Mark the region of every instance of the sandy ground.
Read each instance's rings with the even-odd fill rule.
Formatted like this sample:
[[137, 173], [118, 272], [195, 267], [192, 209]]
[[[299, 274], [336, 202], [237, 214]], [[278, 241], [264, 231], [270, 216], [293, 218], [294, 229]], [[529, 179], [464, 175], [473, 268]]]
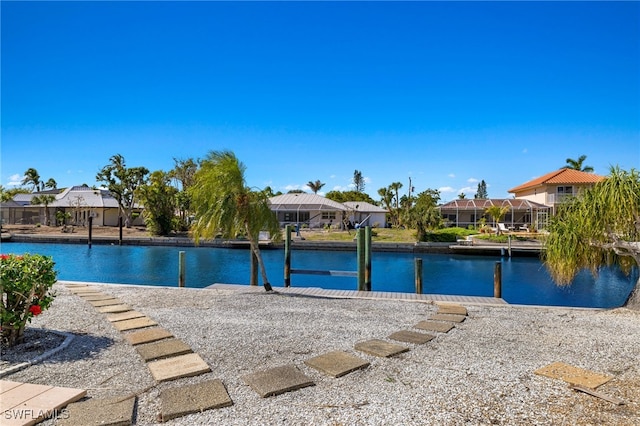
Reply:
[[[221, 379], [235, 405], [185, 416], [166, 423], [174, 425], [610, 425], [640, 425], [640, 313], [626, 309], [604, 310], [511, 306], [466, 305], [469, 317], [448, 333], [439, 333], [427, 344], [408, 344], [410, 351], [391, 358], [378, 358], [355, 350], [354, 344], [370, 339], [389, 340], [389, 335], [429, 318], [437, 309], [434, 304], [392, 300], [336, 299], [218, 290], [169, 288], [97, 284], [99, 290], [117, 298], [156, 321], [200, 355], [211, 368], [212, 373], [156, 384], [141, 357], [108, 320], [87, 302], [72, 294], [60, 283], [55, 286], [59, 294], [50, 310], [34, 319], [33, 328], [68, 332], [76, 335], [72, 345], [43, 362], [4, 378], [10, 380], [87, 389], [90, 398], [138, 394], [137, 425], [155, 425], [162, 409], [159, 397], [163, 390], [211, 379]], [[244, 382], [242, 376], [282, 365], [294, 365], [314, 381], [315, 386], [263, 399]], [[623, 400], [622, 406], [570, 389], [565, 381], [537, 375], [535, 371], [556, 361], [610, 376], [611, 380], [597, 388], [600, 393]], [[337, 349], [370, 361], [369, 367], [336, 379], [323, 374], [304, 363], [311, 358]]]

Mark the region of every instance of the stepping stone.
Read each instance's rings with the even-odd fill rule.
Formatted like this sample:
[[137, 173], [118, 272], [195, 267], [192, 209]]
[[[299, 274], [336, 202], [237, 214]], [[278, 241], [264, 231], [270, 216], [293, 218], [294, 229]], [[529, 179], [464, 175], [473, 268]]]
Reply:
[[163, 328], [155, 327], [130, 333], [125, 335], [125, 337], [130, 344], [135, 346], [140, 344], [153, 342], [172, 337], [174, 336], [167, 330]]
[[79, 296], [84, 300], [91, 302], [108, 300], [112, 300], [113, 296], [108, 295], [100, 293], [89, 293], [91, 294], [81, 295]]
[[157, 359], [161, 359], [193, 352], [187, 344], [180, 340], [175, 338], [170, 338], [154, 342], [143, 344], [136, 346], [136, 349], [141, 356], [146, 362]]
[[97, 311], [101, 313], [117, 313], [129, 311], [133, 310], [127, 305], [123, 304], [122, 304], [118, 304], [120, 305], [114, 305], [104, 306], [96, 308]]
[[427, 320], [421, 321], [413, 327], [423, 330], [445, 333], [449, 332], [455, 326], [452, 324], [438, 321]]
[[119, 305], [123, 303], [119, 300], [114, 298], [109, 298], [109, 299], [94, 301], [89, 301], [90, 304], [95, 307], [102, 307], [106, 306]]
[[209, 367], [203, 359], [197, 353], [192, 353], [150, 362], [147, 365], [152, 375], [157, 382], [161, 382], [166, 381], [203, 374], [211, 371]]
[[410, 351], [408, 347], [403, 346], [387, 342], [382, 340], [377, 339], [374, 339], [358, 343], [354, 345], [355, 349], [368, 354], [380, 357], [389, 357], [405, 352]]
[[305, 361], [305, 364], [333, 377], [337, 378], [359, 369], [363, 369], [369, 366], [370, 363], [360, 358], [341, 351], [334, 351], [310, 359]]
[[149, 327], [157, 325], [157, 323], [151, 319], [145, 316], [146, 317], [142, 317], [131, 319], [115, 322], [113, 322], [113, 325], [117, 330], [122, 331], [137, 329], [142, 328]]
[[161, 392], [160, 396], [161, 408], [161, 418], [163, 422], [186, 415], [194, 413], [199, 413], [206, 410], [227, 407], [234, 405], [224, 385], [221, 381], [217, 379], [196, 384], [167, 389]]
[[248, 385], [262, 397], [264, 398], [281, 394], [287, 392], [297, 390], [306, 387], [316, 385], [313, 381], [292, 364], [286, 366], [278, 367], [246, 375], [242, 377], [243, 381]]
[[467, 309], [464, 307], [460, 305], [452, 304], [437, 304], [438, 308], [437, 313], [440, 314], [449, 314], [462, 315], [466, 316], [467, 314]]
[[462, 315], [450, 314], [435, 314], [430, 317], [431, 320], [443, 321], [459, 323], [463, 322], [465, 320], [466, 316]]
[[107, 319], [111, 322], [115, 322], [132, 319], [143, 317], [145, 316], [145, 315], [137, 311], [125, 311], [127, 312], [115, 313], [107, 315]]
[[394, 333], [387, 337], [390, 339], [408, 343], [419, 344], [423, 344], [435, 338], [434, 335], [408, 330], [403, 330]]
[[68, 405], [65, 412], [65, 416], [59, 416], [56, 425], [67, 426], [116, 425], [129, 425], [133, 424], [134, 412], [136, 401], [136, 397], [128, 394], [127, 396], [115, 397], [104, 399], [92, 399], [82, 402], [73, 403]]
[[84, 287], [85, 288], [73, 289], [69, 289], [70, 292], [76, 295], [81, 296], [87, 294], [104, 294], [98, 290], [94, 288]]
[[593, 389], [611, 380], [614, 377], [604, 374], [597, 373], [560, 362], [556, 362], [534, 371], [534, 373], [540, 375], [551, 378], [560, 379], [573, 385], [578, 385]]

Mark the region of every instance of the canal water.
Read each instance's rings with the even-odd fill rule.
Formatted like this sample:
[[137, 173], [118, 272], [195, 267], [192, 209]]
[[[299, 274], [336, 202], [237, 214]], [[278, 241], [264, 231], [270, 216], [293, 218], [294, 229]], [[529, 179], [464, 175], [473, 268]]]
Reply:
[[[627, 277], [616, 268], [603, 268], [596, 279], [587, 271], [580, 272], [571, 286], [557, 287], [539, 259], [527, 257], [503, 258], [487, 256], [374, 252], [372, 262], [372, 291], [415, 292], [414, 277], [414, 258], [423, 258], [423, 293], [430, 294], [493, 296], [493, 272], [496, 261], [502, 261], [503, 286], [502, 295], [507, 302], [516, 304], [609, 308], [619, 306], [625, 301], [638, 277], [638, 270]], [[154, 286], [178, 286], [178, 251], [186, 251], [186, 287], [202, 288], [215, 283], [249, 284], [249, 251], [245, 249], [232, 249], [187, 247], [93, 245], [92, 249], [83, 244], [11, 243], [2, 244], [2, 254], [36, 253], [54, 257], [59, 280], [86, 281], [120, 284], [136, 284]], [[292, 251], [292, 269], [356, 271], [356, 252], [333, 251]], [[355, 278], [296, 274], [291, 276], [291, 286], [354, 290], [358, 287]], [[269, 279], [273, 286], [283, 286], [284, 250], [263, 250], [263, 254]]]

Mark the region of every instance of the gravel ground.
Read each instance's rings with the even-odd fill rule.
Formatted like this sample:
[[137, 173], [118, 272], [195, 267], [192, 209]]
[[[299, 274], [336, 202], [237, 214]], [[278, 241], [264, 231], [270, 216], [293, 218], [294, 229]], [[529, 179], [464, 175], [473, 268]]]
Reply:
[[[167, 425], [499, 425], [590, 425], [594, 424], [637, 425], [640, 419], [640, 313], [626, 309], [596, 310], [535, 307], [466, 305], [470, 316], [454, 329], [423, 345], [405, 344], [412, 350], [392, 358], [378, 358], [353, 350], [354, 344], [371, 338], [384, 339], [393, 332], [410, 328], [437, 310], [433, 304], [391, 300], [333, 299], [244, 292], [110, 285], [100, 285], [101, 291], [115, 296], [150, 317], [192, 347], [211, 367], [212, 373], [156, 385], [142, 359], [106, 319], [89, 304], [56, 283], [58, 295], [51, 309], [35, 318], [30, 328], [70, 332], [76, 336], [70, 345], [47, 360], [10, 375], [3, 379], [88, 389], [88, 396], [96, 398], [138, 393], [137, 425], [158, 424], [160, 390], [176, 386], [216, 378], [224, 382], [235, 405], [171, 420]], [[241, 380], [242, 375], [292, 363], [315, 381], [315, 386], [265, 399], [261, 398]], [[557, 361], [615, 377], [597, 390], [628, 402], [621, 406], [568, 388], [565, 382], [536, 375], [534, 370]], [[333, 350], [343, 350], [370, 361], [371, 367], [334, 379], [306, 366], [303, 361]]]

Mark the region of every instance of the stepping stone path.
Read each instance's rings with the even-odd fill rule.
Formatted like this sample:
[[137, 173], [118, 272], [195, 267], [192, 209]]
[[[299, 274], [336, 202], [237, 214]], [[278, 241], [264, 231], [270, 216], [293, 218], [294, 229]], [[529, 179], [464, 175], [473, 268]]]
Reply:
[[[105, 314], [107, 319], [140, 354], [157, 383], [211, 372], [206, 362], [185, 343], [175, 337], [167, 330], [158, 326], [156, 322], [113, 297], [105, 294], [87, 285], [67, 285], [68, 289], [95, 307], [97, 311]], [[449, 303], [438, 303], [436, 313], [414, 325], [413, 328], [422, 331], [406, 330], [397, 331], [387, 336], [388, 340], [374, 339], [356, 343], [353, 349], [368, 355], [385, 358], [394, 356], [410, 351], [410, 347], [387, 341], [392, 340], [417, 345], [426, 344], [437, 336], [423, 331], [446, 333], [467, 318], [467, 309], [461, 305]], [[223, 383], [216, 379], [162, 390], [160, 395], [161, 409], [160, 417], [163, 422], [189, 414], [234, 405]], [[136, 399], [135, 394], [121, 397], [69, 404], [69, 418], [60, 424], [66, 425], [113, 424], [132, 424]], [[294, 365], [286, 365], [244, 375], [241, 379], [260, 396], [264, 398], [316, 385], [313, 381]], [[338, 378], [370, 366], [368, 361], [344, 351], [332, 351], [303, 361], [305, 365], [332, 377]]]
[[115, 322], [132, 319], [143, 317], [146, 315], [136, 311], [126, 311], [121, 313], [116, 313], [107, 315], [107, 319], [111, 322]]
[[158, 341], [164, 339], [174, 337], [168, 330], [158, 327], [147, 329], [125, 335], [125, 337], [131, 345], [136, 345]]
[[119, 313], [131, 311], [131, 309], [128, 305], [122, 304], [118, 304], [120, 305], [115, 305], [105, 306], [97, 308], [97, 311], [101, 313]]
[[91, 399], [86, 401], [73, 403], [67, 406], [67, 411], [64, 417], [60, 417], [55, 425], [66, 426], [116, 425], [130, 425], [133, 423], [135, 406], [137, 398], [133, 395], [127, 395], [127, 396], [98, 399]]
[[431, 319], [434, 320], [452, 322], [459, 323], [463, 322], [466, 318], [467, 317], [463, 315], [451, 314], [442, 314], [438, 313], [431, 316]]
[[387, 337], [390, 339], [408, 343], [419, 344], [423, 344], [435, 338], [435, 336], [430, 334], [423, 333], [407, 330], [403, 330], [394, 333]]
[[446, 333], [450, 331], [454, 326], [453, 324], [439, 321], [429, 320], [424, 320], [414, 325], [414, 329], [415, 328], [428, 331], [433, 331], [442, 333]]
[[157, 323], [149, 318], [145, 316], [141, 317], [114, 322], [112, 323], [116, 329], [120, 331], [124, 331], [149, 327], [157, 325]]
[[[79, 286], [66, 286], [69, 290], [89, 303], [99, 312], [106, 314], [107, 319], [119, 331], [123, 332], [124, 337], [138, 352], [147, 365], [152, 376], [158, 382], [164, 382], [211, 372], [206, 362], [185, 343], [175, 337], [167, 330], [158, 326], [154, 320], [135, 310], [118, 299], [103, 293], [93, 287], [77, 285]], [[166, 420], [207, 409], [225, 407], [233, 404], [221, 381], [209, 381], [204, 383], [165, 390], [161, 396], [162, 404], [161, 419]], [[63, 425], [87, 425], [94, 424], [127, 425], [132, 424], [136, 398], [131, 395], [118, 398], [102, 399], [94, 399], [69, 405], [69, 417]]]
[[146, 362], [185, 354], [193, 352], [190, 347], [180, 340], [173, 338], [170, 338], [150, 343], [147, 343], [136, 346], [136, 349], [140, 355]]
[[376, 339], [366, 341], [355, 344], [355, 349], [373, 356], [382, 357], [389, 357], [405, 352], [410, 351], [408, 347], [403, 346], [387, 342], [382, 340]]
[[180, 378], [200, 375], [211, 371], [209, 367], [203, 359], [196, 353], [191, 353], [149, 362], [147, 365], [152, 375], [157, 382], [161, 382], [173, 380]]
[[225, 387], [221, 381], [218, 379], [192, 385], [168, 389], [161, 392], [160, 397], [162, 412], [161, 417], [163, 422], [189, 414], [206, 410], [227, 407], [233, 405], [233, 402], [229, 396]]
[[368, 367], [370, 363], [358, 357], [354, 356], [342, 351], [334, 351], [305, 361], [305, 364], [322, 372], [336, 378], [341, 377], [351, 372]]
[[262, 397], [272, 396], [314, 385], [314, 382], [293, 365], [285, 365], [287, 366], [278, 367], [263, 371], [258, 372], [243, 376], [242, 379]]

